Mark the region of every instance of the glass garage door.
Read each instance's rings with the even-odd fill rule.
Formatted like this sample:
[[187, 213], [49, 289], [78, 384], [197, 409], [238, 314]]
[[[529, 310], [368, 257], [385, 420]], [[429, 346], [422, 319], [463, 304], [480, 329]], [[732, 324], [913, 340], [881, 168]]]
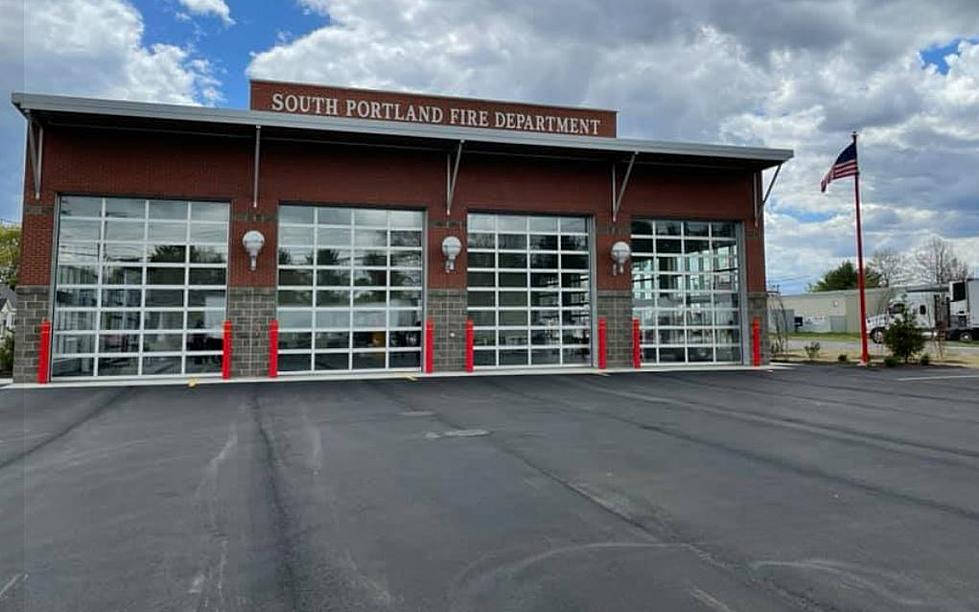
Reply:
[[693, 222], [635, 219], [632, 224], [632, 271], [634, 316], [640, 320], [643, 364], [710, 362], [741, 363], [740, 271], [736, 223], [727, 222]]
[[587, 219], [575, 217], [527, 216], [471, 214], [468, 218], [468, 316], [474, 323], [475, 340], [474, 361], [476, 367], [559, 366], [591, 365], [590, 331], [591, 317], [589, 241]]
[[423, 275], [423, 213], [419, 211], [305, 206], [280, 206], [278, 316], [280, 327], [278, 368], [282, 373], [346, 370], [396, 369], [417, 370], [421, 368]]
[[60, 199], [52, 369], [52, 377], [185, 375], [220, 373], [226, 289], [229, 205], [225, 203], [114, 198], [64, 197]]

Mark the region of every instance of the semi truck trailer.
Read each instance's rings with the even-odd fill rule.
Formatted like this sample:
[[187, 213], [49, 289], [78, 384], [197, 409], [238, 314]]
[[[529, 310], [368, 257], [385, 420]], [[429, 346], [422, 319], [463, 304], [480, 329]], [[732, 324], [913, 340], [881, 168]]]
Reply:
[[969, 342], [979, 338], [979, 278], [949, 282], [948, 287], [914, 287], [898, 291], [887, 303], [886, 312], [868, 317], [867, 328], [870, 338], [877, 344], [883, 343], [884, 332], [896, 317], [914, 313], [916, 324], [924, 330], [936, 334], [944, 334], [947, 339]]

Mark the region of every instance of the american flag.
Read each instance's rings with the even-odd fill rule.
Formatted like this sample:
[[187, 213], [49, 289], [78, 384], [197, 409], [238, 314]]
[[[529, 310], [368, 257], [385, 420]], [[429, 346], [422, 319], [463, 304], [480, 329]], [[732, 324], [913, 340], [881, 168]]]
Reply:
[[844, 149], [838, 157], [833, 165], [820, 182], [821, 192], [825, 192], [829, 183], [836, 179], [858, 175], [858, 169], [856, 143], [854, 142]]

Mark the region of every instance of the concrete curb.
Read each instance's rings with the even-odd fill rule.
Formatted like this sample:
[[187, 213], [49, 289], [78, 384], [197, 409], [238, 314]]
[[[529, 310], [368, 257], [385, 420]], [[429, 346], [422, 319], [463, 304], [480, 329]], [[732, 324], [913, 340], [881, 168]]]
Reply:
[[680, 372], [755, 371], [763, 372], [792, 369], [793, 365], [779, 364], [756, 367], [742, 365], [720, 366], [652, 366], [640, 369], [626, 368], [614, 368], [602, 370], [595, 368], [527, 369], [515, 369], [481, 370], [473, 373], [459, 372], [449, 372], [426, 374], [419, 372], [367, 372], [312, 375], [281, 375], [277, 378], [259, 377], [242, 377], [225, 380], [215, 376], [196, 378], [189, 377], [150, 379], [131, 379], [51, 382], [47, 384], [27, 383], [10, 384], [3, 388], [12, 390], [83, 388], [173, 386], [257, 383], [323, 382], [361, 380], [409, 380], [416, 381], [428, 379], [491, 376], [564, 375], [579, 374], [601, 375]]

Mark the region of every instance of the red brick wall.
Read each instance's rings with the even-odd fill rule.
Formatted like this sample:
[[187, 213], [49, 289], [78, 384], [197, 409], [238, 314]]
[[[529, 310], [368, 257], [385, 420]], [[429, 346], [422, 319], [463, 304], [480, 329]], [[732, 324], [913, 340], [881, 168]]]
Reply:
[[[464, 272], [444, 273], [440, 241], [451, 232], [465, 242], [465, 221], [468, 210], [593, 215], [597, 225], [598, 289], [629, 289], [629, 274], [612, 277], [609, 253], [614, 241], [629, 238], [631, 216], [740, 220], [745, 224], [749, 292], [765, 290], [763, 230], [753, 225], [752, 173], [681, 169], [636, 165], [616, 223], [612, 225], [610, 171], [606, 164], [462, 154], [452, 216], [446, 217], [446, 159], [443, 153], [263, 141], [258, 207], [252, 208], [253, 140], [59, 128], [46, 129], [41, 202], [35, 203], [30, 179], [25, 180], [24, 237], [21, 284], [31, 285], [49, 284], [52, 229], [51, 212], [57, 193], [68, 193], [229, 200], [232, 204], [230, 244], [230, 284], [236, 286], [276, 286], [276, 210], [279, 202], [357, 204], [428, 209], [429, 218], [429, 286], [433, 288], [464, 288], [466, 281]], [[260, 229], [267, 238], [255, 272], [250, 272], [248, 258], [241, 245], [241, 236], [249, 229]], [[457, 264], [465, 271], [465, 249]]]

